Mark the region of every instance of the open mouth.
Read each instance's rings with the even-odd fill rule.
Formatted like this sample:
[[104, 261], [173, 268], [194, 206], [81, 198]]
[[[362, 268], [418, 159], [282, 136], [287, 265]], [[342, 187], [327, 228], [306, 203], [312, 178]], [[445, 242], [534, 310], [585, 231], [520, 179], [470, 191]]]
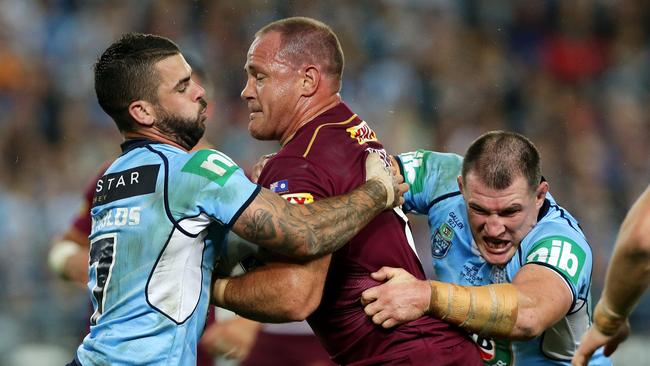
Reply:
[[487, 249], [492, 253], [496, 254], [500, 254], [505, 252], [509, 249], [511, 245], [511, 241], [492, 238], [488, 238], [484, 237], [483, 240]]

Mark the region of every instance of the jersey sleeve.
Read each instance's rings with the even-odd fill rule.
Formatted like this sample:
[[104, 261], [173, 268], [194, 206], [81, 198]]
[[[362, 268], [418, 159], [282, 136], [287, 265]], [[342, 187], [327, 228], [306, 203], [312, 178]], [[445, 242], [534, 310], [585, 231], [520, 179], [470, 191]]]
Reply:
[[403, 208], [407, 211], [423, 214], [428, 214], [429, 208], [441, 199], [448, 195], [458, 191], [457, 178], [461, 171], [462, 163], [462, 156], [450, 153], [445, 153], [423, 150], [416, 150], [418, 151], [403, 153], [397, 156], [398, 162], [406, 183], [409, 183], [409, 190], [404, 196], [405, 201]]
[[245, 175], [243, 170], [229, 157], [225, 154], [216, 150], [204, 149], [188, 155], [174, 164], [170, 162], [169, 193], [172, 214], [177, 218], [192, 216], [204, 213], [228, 227], [232, 226], [239, 216], [254, 199], [261, 187], [251, 182]]
[[260, 181], [263, 185], [286, 199], [293, 204], [309, 204], [316, 200], [335, 195], [336, 193], [335, 185], [327, 173], [307, 160], [297, 157], [280, 157], [269, 161], [265, 167], [260, 177]]
[[73, 220], [72, 226], [81, 233], [89, 236], [91, 232], [91, 218], [90, 209], [92, 206], [93, 197], [97, 186], [97, 182], [102, 176], [110, 164], [110, 162], [105, 162], [102, 166], [99, 171], [87, 184], [84, 190], [83, 200], [81, 203], [77, 214]]
[[531, 239], [522, 244], [523, 264], [535, 264], [542, 265], [553, 270], [563, 278], [571, 290], [575, 299], [589, 287], [592, 268], [592, 254], [591, 249], [583, 236], [573, 232], [569, 229], [554, 223], [550, 223], [543, 226], [541, 231], [535, 234]]

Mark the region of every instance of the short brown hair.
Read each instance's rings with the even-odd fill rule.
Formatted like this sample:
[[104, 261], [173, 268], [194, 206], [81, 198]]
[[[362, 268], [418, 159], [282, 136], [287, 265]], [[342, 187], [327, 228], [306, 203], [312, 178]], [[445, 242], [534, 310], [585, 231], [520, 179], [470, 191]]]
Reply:
[[172, 41], [164, 37], [150, 34], [128, 33], [112, 44], [106, 49], [94, 65], [95, 83], [95, 90], [99, 104], [108, 115], [112, 117], [121, 131], [131, 131], [134, 125], [128, 112], [129, 104], [137, 100], [146, 100], [153, 103], [157, 102], [157, 89], [160, 78], [154, 66], [155, 63], [163, 59], [180, 53], [178, 46]]
[[541, 161], [539, 153], [534, 144], [526, 137], [517, 133], [505, 131], [492, 131], [482, 135], [471, 144], [464, 157], [462, 169], [462, 180], [466, 181], [466, 176], [471, 172], [476, 174], [484, 184], [491, 188], [501, 190], [509, 187], [517, 176], [522, 175], [527, 181], [529, 188], [534, 191], [541, 180]]
[[272, 32], [278, 32], [281, 36], [281, 47], [280, 54], [288, 60], [298, 66], [308, 63], [321, 65], [324, 71], [335, 78], [339, 84], [339, 89], [344, 67], [344, 57], [340, 43], [337, 36], [329, 26], [322, 22], [308, 17], [290, 17], [273, 22], [263, 27], [256, 33], [256, 37]]

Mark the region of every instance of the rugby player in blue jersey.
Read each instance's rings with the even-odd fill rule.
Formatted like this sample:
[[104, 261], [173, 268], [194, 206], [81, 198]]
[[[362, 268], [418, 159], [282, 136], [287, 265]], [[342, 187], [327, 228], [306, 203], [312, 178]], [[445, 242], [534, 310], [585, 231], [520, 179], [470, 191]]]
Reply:
[[[569, 212], [559, 206], [548, 192], [550, 186], [541, 176], [539, 152], [525, 136], [509, 132], [495, 131], [484, 134], [472, 143], [464, 158], [454, 154], [445, 154], [421, 150], [397, 156], [406, 181], [411, 185], [404, 207], [408, 211], [428, 215], [434, 268], [438, 282], [417, 280], [401, 269], [385, 267], [372, 274], [373, 279], [389, 282], [363, 292], [362, 298], [366, 312], [375, 323], [387, 328], [418, 317], [425, 313], [458, 325], [475, 334], [474, 338], [482, 348], [483, 361], [489, 365], [569, 365], [580, 338], [590, 326], [590, 294], [592, 263], [591, 249], [579, 225]], [[610, 365], [600, 350], [590, 361], [589, 365]]]
[[343, 245], [379, 213], [400, 203], [400, 193], [407, 189], [398, 176], [391, 176], [375, 153], [365, 161], [369, 180], [352, 193], [306, 206], [291, 205], [278, 195], [249, 181], [238, 166], [226, 155], [216, 150], [206, 149], [188, 153], [203, 135], [206, 106], [203, 89], [191, 77], [192, 71], [176, 45], [167, 38], [152, 35], [128, 34], [107, 48], [95, 66], [95, 87], [99, 104], [114, 120], [123, 136], [122, 155], [115, 160], [97, 182], [91, 208], [92, 228], [90, 238], [89, 287], [94, 308], [90, 331], [76, 352], [72, 365], [196, 365], [197, 341], [203, 332], [209, 299], [223, 297], [223, 288], [212, 284], [212, 272], [227, 244], [226, 237], [230, 229], [249, 241], [289, 256], [311, 258], [331, 252]]

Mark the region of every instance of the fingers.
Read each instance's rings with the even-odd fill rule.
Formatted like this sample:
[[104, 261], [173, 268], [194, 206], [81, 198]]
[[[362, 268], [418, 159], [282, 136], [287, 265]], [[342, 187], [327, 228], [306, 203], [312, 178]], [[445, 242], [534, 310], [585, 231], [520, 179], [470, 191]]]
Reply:
[[251, 175], [251, 181], [255, 183], [257, 183], [258, 180], [262, 170], [270, 158], [277, 154], [276, 153], [272, 153], [270, 154], [264, 155], [257, 161], [253, 167]]
[[387, 329], [394, 327], [399, 324], [399, 321], [398, 321], [393, 318], [390, 318], [386, 320], [380, 325], [384, 328]]
[[403, 196], [408, 190], [408, 184], [404, 183], [404, 178], [400, 173], [397, 164], [389, 165], [385, 155], [383, 158], [381, 153], [371, 151], [366, 158], [366, 180], [375, 179], [380, 180], [385, 187], [387, 192], [387, 199], [386, 208], [391, 208], [401, 205], [404, 201]]
[[398, 170], [399, 172], [399, 165], [396, 158], [392, 155], [389, 155], [390, 164], [393, 168]]
[[374, 302], [365, 307], [364, 310], [371, 319], [374, 324], [379, 325], [386, 329], [394, 327], [400, 323], [397, 319], [393, 318], [390, 312], [383, 310]]
[[[364, 312], [365, 312], [367, 316], [372, 317], [376, 314], [381, 310], [381, 307], [375, 302], [376, 298], [369, 301], [364, 306]], [[362, 297], [362, 304], [364, 300]]]
[[[367, 305], [373, 302], [377, 299], [377, 292], [376, 287], [372, 287], [362, 292], [361, 297], [361, 301], [362, 305], [367, 307]], [[375, 314], [374, 313], [370, 314], [367, 311], [366, 314], [370, 316]]]
[[610, 337], [606, 336], [598, 331], [598, 329], [592, 328], [585, 333], [580, 342], [580, 344], [574, 356], [572, 361], [572, 365], [586, 365], [594, 352], [599, 347], [606, 344], [605, 351], [605, 355], [608, 356], [606, 353], [608, 348], [611, 341]]
[[396, 277], [412, 277], [407, 271], [401, 268], [397, 268], [385, 266], [375, 272], [371, 273], [371, 277], [375, 280], [380, 281], [385, 281], [390, 280]]
[[393, 201], [394, 206], [401, 206], [404, 202], [403, 195], [407, 192], [409, 188], [408, 184], [404, 182], [404, 178], [400, 173], [399, 169], [396, 164], [391, 166], [391, 170], [393, 179], [395, 200]]
[[607, 343], [604, 348], [603, 353], [606, 357], [610, 357], [616, 350], [618, 347], [619, 343]]
[[572, 361], [572, 366], [585, 366], [585, 363], [586, 359], [584, 355], [576, 353], [573, 358]]
[[383, 311], [377, 302], [373, 302], [366, 306], [365, 306], [364, 310], [367, 316], [369, 316], [374, 324], [379, 325], [387, 329], [393, 327], [399, 323], [396, 320], [392, 318], [391, 314], [387, 311]]
[[392, 267], [387, 267], [385, 266], [381, 268], [378, 271], [371, 273], [371, 276], [374, 280], [383, 282], [384, 281], [388, 279], [388, 273], [391, 268]]
[[[572, 360], [572, 366], [581, 365], [586, 365], [588, 360], [591, 356], [597, 347], [598, 346], [594, 346], [585, 344], [581, 344], [574, 356]], [[583, 337], [583, 342], [587, 341]]]

